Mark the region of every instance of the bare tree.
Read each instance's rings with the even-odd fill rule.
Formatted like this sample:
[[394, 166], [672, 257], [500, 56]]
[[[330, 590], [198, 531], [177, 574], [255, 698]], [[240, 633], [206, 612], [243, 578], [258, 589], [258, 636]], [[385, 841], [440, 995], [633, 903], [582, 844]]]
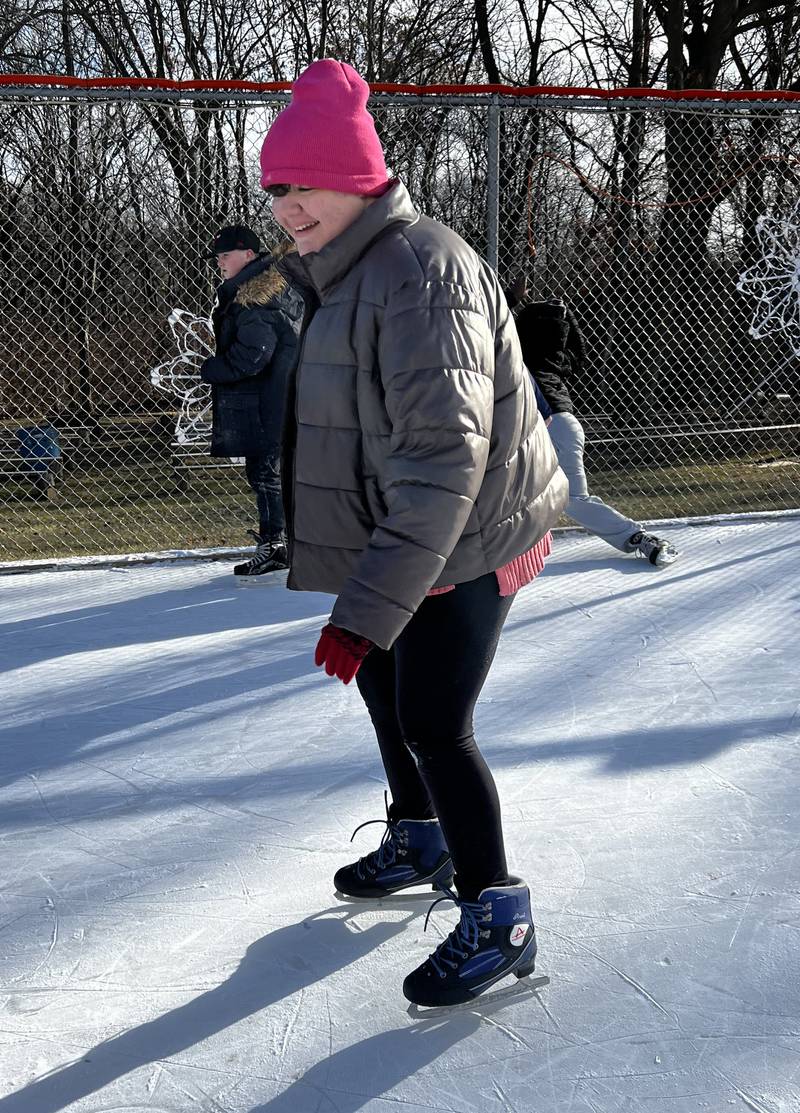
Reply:
[[[795, 3], [766, 0], [482, 0], [466, 7], [454, 0], [301, 0], [289, 6], [266, 0], [74, 0], [0, 0], [2, 70], [148, 78], [288, 80], [321, 55], [351, 61], [370, 81], [467, 82], [486, 80], [514, 85], [566, 84], [622, 87], [778, 88], [799, 80], [800, 14]], [[734, 210], [746, 230], [779, 191], [796, 188], [780, 111], [724, 122], [710, 114], [646, 113], [636, 106], [612, 104], [591, 116], [535, 110], [501, 113], [501, 257], [505, 271], [523, 265], [534, 239], [536, 290], [567, 294], [595, 322], [593, 342], [610, 375], [635, 333], [638, 353], [658, 384], [640, 404], [678, 404], [688, 384], [708, 378], [709, 348], [685, 336], [685, 322], [717, 280], [721, 254], [753, 255], [753, 231], [741, 242], [724, 231], [725, 214]], [[58, 248], [52, 268], [68, 307], [61, 313], [73, 336], [65, 367], [89, 392], [79, 406], [91, 402], [96, 293], [114, 269], [128, 276], [114, 287], [122, 322], [136, 299], [208, 296], [198, 258], [213, 226], [231, 219], [261, 221], [264, 203], [257, 186], [254, 150], [275, 106], [260, 110], [258, 121], [222, 97], [209, 95], [183, 103], [165, 96], [125, 106], [68, 103], [47, 121], [44, 108], [9, 115], [7, 159], [0, 158], [0, 222], [39, 222]], [[391, 163], [427, 211], [455, 224], [479, 249], [483, 248], [487, 130], [481, 108], [375, 109]], [[36, 192], [47, 188], [48, 175], [53, 192], [47, 212]], [[36, 154], [34, 140], [53, 148]]]

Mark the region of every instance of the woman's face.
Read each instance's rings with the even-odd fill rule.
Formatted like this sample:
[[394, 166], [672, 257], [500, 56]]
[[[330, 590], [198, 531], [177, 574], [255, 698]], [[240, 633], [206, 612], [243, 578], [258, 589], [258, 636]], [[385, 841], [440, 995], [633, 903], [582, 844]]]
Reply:
[[273, 196], [273, 214], [277, 222], [293, 238], [300, 256], [318, 251], [342, 232], [359, 217], [366, 207], [374, 199], [330, 190], [292, 186], [271, 188], [287, 188], [287, 193]]

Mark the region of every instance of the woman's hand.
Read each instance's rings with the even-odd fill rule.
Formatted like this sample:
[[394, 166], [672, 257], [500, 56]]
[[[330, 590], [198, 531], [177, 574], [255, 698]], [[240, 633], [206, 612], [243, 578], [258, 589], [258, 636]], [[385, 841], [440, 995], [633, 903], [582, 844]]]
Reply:
[[324, 664], [326, 673], [330, 676], [336, 676], [347, 685], [356, 674], [368, 652], [374, 647], [374, 643], [367, 639], [329, 623], [323, 629], [315, 653], [315, 664], [320, 667]]

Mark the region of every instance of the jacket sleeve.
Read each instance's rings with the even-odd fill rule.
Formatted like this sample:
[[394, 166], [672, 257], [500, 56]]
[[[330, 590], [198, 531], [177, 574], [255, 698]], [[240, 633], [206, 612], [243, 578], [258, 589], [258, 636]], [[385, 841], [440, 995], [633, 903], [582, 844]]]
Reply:
[[381, 325], [377, 356], [391, 433], [382, 486], [387, 515], [374, 530], [355, 573], [347, 580], [332, 613], [333, 622], [388, 649], [440, 575], [467, 524], [484, 477], [488, 458], [494, 408], [494, 337], [482, 296], [451, 283], [415, 281], [401, 288], [390, 300]]
[[241, 309], [237, 320], [235, 340], [228, 351], [222, 355], [215, 355], [206, 359], [199, 370], [202, 381], [209, 383], [230, 383], [258, 375], [267, 367], [279, 343], [279, 329], [276, 312], [257, 307]]

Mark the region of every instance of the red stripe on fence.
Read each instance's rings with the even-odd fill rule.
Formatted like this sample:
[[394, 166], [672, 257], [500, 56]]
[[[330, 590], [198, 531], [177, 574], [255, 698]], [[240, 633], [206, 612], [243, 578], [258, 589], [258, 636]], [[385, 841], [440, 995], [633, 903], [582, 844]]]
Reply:
[[[493, 84], [454, 85], [450, 84], [428, 85], [378, 83], [370, 85], [372, 92], [419, 95], [497, 95], [523, 97], [574, 96], [611, 100], [621, 98], [676, 100], [764, 101], [800, 101], [800, 92], [785, 90], [748, 90], [726, 91], [702, 89], [676, 90], [645, 88], [624, 88], [608, 89], [562, 86], [542, 86], [522, 87]], [[163, 90], [181, 92], [251, 92], [256, 93], [285, 92], [291, 89], [291, 82], [265, 82], [218, 80], [199, 80], [177, 81], [165, 78], [84, 78], [61, 75], [11, 75], [0, 75], [0, 87], [27, 86], [57, 87], [96, 90], [125, 88]]]
[[264, 92], [287, 91], [291, 89], [291, 83], [284, 82], [260, 83], [245, 81], [215, 81], [199, 80], [179, 81], [163, 78], [82, 78], [63, 75], [0, 75], [0, 86], [42, 86], [101, 90], [122, 88], [167, 90], [184, 92], [195, 91], [223, 92], [230, 91]]

